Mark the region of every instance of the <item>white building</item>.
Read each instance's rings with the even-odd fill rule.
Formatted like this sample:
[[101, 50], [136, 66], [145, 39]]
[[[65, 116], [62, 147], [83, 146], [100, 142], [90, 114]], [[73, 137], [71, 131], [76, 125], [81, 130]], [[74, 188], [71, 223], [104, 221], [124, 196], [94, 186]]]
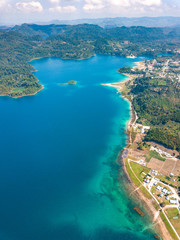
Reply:
[[141, 134], [142, 132], [144, 135], [145, 131], [148, 131], [150, 128], [150, 126], [143, 126], [141, 130]]
[[156, 188], [157, 190], [161, 191], [162, 189], [162, 187], [158, 185]]
[[178, 200], [176, 199], [171, 199], [168, 201], [172, 204], [178, 204]]
[[164, 188], [162, 191], [165, 195], [166, 194], [168, 193], [168, 190]]

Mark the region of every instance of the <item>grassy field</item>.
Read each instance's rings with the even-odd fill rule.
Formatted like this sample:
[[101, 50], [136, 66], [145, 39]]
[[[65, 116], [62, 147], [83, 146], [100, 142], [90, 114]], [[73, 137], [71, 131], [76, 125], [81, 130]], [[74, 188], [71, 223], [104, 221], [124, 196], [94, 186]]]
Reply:
[[[180, 216], [177, 208], [169, 208], [171, 209], [167, 209], [166, 212], [167, 215], [169, 219], [179, 235], [180, 235]], [[173, 219], [173, 217], [178, 217], [178, 219]]]
[[156, 193], [156, 186], [152, 186], [151, 191], [151, 193]]
[[178, 239], [174, 231], [171, 227], [169, 223], [165, 217], [163, 213], [164, 212], [160, 212], [161, 219], [162, 219], [165, 224], [167, 229], [174, 240], [178, 240]]
[[[129, 167], [128, 160], [126, 160], [127, 162], [126, 164], [127, 164], [127, 167], [128, 167], [128, 172], [130, 176], [133, 181], [136, 184], [136, 186], [138, 186], [139, 187], [140, 186], [140, 182], [137, 180], [137, 178], [135, 177], [134, 172], [137, 176], [139, 178], [139, 180], [143, 182], [143, 177], [146, 175], [142, 174], [143, 171], [144, 173], [148, 174], [149, 171], [149, 169], [134, 162], [130, 162], [130, 166]], [[140, 189], [142, 193], [149, 199], [151, 199], [152, 197], [148, 191], [147, 190], [144, 186], [141, 186]], [[132, 169], [133, 169], [134, 173], [131, 171], [130, 166], [131, 166]]]
[[[143, 182], [143, 180], [145, 176], [145, 174], [147, 175], [148, 174], [150, 170], [146, 167], [139, 164], [131, 161], [130, 164], [133, 170], [141, 182]], [[144, 174], [142, 173], [146, 173]]]
[[158, 152], [154, 151], [151, 150], [147, 156], [146, 157], [146, 161], [149, 162], [150, 161], [152, 157], [162, 161], [165, 161], [166, 159], [160, 156]]
[[138, 188], [141, 184], [135, 176], [131, 170], [127, 159], [125, 161], [126, 169], [131, 179]]

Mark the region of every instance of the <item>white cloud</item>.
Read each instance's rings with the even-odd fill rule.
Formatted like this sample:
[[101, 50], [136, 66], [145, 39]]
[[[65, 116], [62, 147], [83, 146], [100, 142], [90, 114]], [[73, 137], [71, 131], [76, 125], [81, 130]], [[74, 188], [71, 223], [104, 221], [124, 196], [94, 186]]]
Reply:
[[30, 12], [42, 12], [43, 10], [43, 8], [40, 2], [36, 1], [31, 1], [33, 2], [17, 2], [16, 4], [16, 8], [21, 11]]
[[78, 9], [74, 6], [66, 6], [62, 8], [64, 12], [74, 12]]
[[135, 2], [148, 7], [155, 6], [159, 6], [163, 3], [162, 2], [161, 0], [135, 0]]
[[0, 8], [3, 7], [6, 2], [5, 0], [0, 0]]
[[108, 0], [108, 2], [110, 5], [124, 7], [129, 7], [131, 4], [129, 0]]
[[74, 12], [78, 9], [74, 6], [66, 6], [62, 7], [60, 6], [56, 6], [58, 7], [50, 8], [49, 7], [49, 11], [53, 12], [57, 12], [64, 13], [62, 12], [67, 13]]
[[48, 0], [52, 3], [59, 4], [61, 2], [58, 0]]
[[83, 8], [85, 11], [94, 10], [100, 9], [104, 8], [104, 5], [97, 5], [89, 4], [85, 4], [83, 7]]
[[84, 10], [87, 11], [96, 10], [101, 9], [105, 7], [104, 2], [101, 0], [85, 0], [86, 3], [83, 7]]
[[97, 5], [95, 4], [99, 5], [103, 3], [103, 1], [101, 0], [85, 0], [86, 3], [90, 4], [94, 4]]
[[52, 12], [61, 12], [62, 11], [62, 7], [60, 6], [56, 6], [58, 7], [50, 8], [49, 7], [49, 11]]
[[145, 7], [146, 8], [150, 8], [154, 6], [158, 6], [162, 5], [162, 0], [85, 0], [85, 4], [83, 7], [84, 10], [87, 11], [101, 9], [106, 7], [106, 8], [110, 7], [111, 8], [119, 8], [117, 7], [124, 8], [131, 8], [129, 7], [135, 8], [133, 7], [138, 8], [138, 7], [142, 9]]

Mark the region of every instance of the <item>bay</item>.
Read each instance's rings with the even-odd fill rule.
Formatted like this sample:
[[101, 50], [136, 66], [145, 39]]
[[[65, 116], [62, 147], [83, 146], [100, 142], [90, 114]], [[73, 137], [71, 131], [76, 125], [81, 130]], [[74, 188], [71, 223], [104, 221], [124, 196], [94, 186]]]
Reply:
[[[118, 68], [124, 66], [134, 66], [135, 62], [145, 58], [131, 59], [113, 56], [97, 56], [88, 59], [79, 61], [63, 60], [56, 58], [46, 58], [32, 61], [31, 63], [36, 70], [35, 74], [45, 88], [36, 95], [15, 99], [4, 97], [0, 98], [1, 117], [0, 122], [0, 150], [1, 154], [0, 167], [0, 239], [5, 240], [83, 240], [91, 239], [96, 240], [113, 240], [118, 239], [129, 240], [154, 239], [153, 234], [148, 231], [152, 228], [148, 216], [141, 218], [133, 209], [135, 202], [129, 196], [124, 187], [125, 180], [123, 170], [116, 162], [119, 151], [126, 145], [127, 137], [124, 132], [130, 116], [129, 103], [118, 94], [116, 89], [104, 86], [100, 84], [121, 81], [127, 77], [116, 72]], [[71, 80], [77, 81], [77, 85], [59, 85], [59, 83], [65, 83]]]

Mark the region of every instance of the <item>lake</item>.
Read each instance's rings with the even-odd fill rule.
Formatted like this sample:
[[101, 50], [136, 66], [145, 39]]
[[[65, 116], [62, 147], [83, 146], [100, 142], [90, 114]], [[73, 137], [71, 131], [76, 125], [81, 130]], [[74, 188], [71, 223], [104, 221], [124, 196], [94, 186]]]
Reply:
[[[0, 98], [1, 117], [0, 122], [0, 150], [1, 154], [0, 173], [0, 240], [116, 240], [120, 239], [125, 240], [149, 240], [154, 239], [153, 234], [148, 231], [152, 228], [148, 216], [141, 218], [133, 209], [136, 203], [130, 197], [124, 187], [125, 180], [122, 168], [116, 161], [119, 152], [126, 145], [127, 139], [125, 132], [127, 123], [130, 118], [130, 104], [118, 94], [116, 89], [100, 84], [121, 81], [127, 77], [118, 73], [117, 68], [125, 66], [134, 66], [135, 62], [145, 58], [131, 59], [113, 56], [102, 56], [98, 55], [89, 59], [79, 61], [63, 60], [56, 58], [46, 58], [32, 61], [31, 63], [36, 70], [35, 74], [45, 88], [36, 95], [16, 99], [5, 97]], [[77, 81], [77, 85], [59, 85], [59, 83], [65, 83], [71, 80]]]

